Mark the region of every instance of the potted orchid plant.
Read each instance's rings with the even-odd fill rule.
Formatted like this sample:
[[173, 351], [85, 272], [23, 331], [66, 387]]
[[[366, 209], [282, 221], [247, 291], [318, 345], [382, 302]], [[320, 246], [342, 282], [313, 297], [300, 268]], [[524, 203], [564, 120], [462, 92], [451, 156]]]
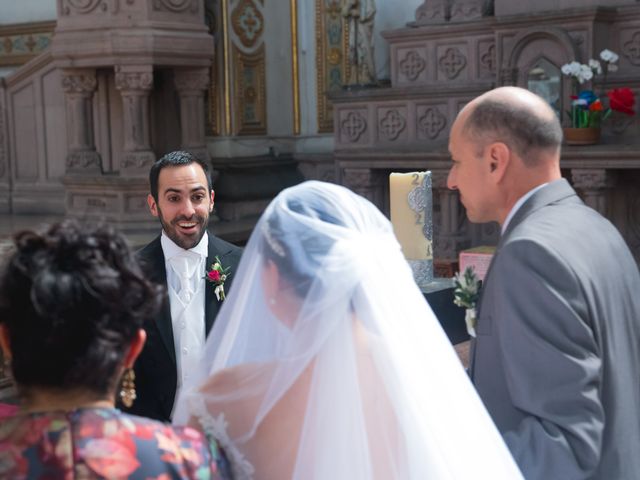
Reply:
[[562, 73], [572, 78], [574, 90], [571, 100], [571, 108], [568, 113], [571, 120], [571, 128], [564, 128], [566, 142], [570, 144], [587, 144], [596, 143], [599, 139], [601, 123], [611, 115], [612, 111], [618, 111], [628, 115], [634, 115], [635, 97], [633, 91], [628, 88], [615, 88], [607, 91], [605, 95], [598, 95], [591, 89], [580, 90], [582, 85], [587, 82], [596, 83], [596, 77], [601, 75], [603, 79], [601, 85], [605, 85], [608, 72], [616, 72], [618, 68], [617, 62], [620, 57], [613, 51], [606, 49], [600, 52], [600, 60], [590, 59], [586, 65], [575, 61], [566, 64], [561, 67]]

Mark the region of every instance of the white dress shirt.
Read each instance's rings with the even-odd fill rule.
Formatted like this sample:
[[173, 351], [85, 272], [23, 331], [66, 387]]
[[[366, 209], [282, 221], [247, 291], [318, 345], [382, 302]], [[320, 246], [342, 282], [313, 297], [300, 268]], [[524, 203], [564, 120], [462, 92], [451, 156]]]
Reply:
[[206, 283], [205, 279], [206, 261], [208, 253], [208, 236], [206, 232], [200, 242], [194, 248], [187, 250], [183, 249], [174, 243], [163, 231], [161, 238], [161, 244], [165, 258], [165, 263], [175, 351], [176, 355], [177, 379], [176, 399], [182, 386], [187, 380], [190, 372], [194, 371], [200, 360], [204, 347], [206, 335], [205, 318], [205, 295]]

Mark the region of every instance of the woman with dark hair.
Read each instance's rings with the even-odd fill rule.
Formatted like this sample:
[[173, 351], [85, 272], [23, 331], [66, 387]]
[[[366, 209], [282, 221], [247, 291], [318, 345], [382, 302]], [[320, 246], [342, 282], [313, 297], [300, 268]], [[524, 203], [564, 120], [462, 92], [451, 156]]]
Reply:
[[494, 480], [517, 480], [523, 478], [482, 404], [446, 336], [418, 288], [388, 221], [371, 203], [343, 187], [320, 182], [306, 182], [282, 191], [269, 205], [252, 234], [236, 274], [235, 287], [222, 308], [206, 344], [204, 358], [179, 397], [173, 420], [176, 424], [197, 425], [218, 438], [227, 453], [236, 479], [285, 480], [402, 480], [490, 478]]
[[21, 408], [16, 414], [0, 421], [0, 478], [83, 478], [166, 478], [195, 479], [228, 478], [226, 459], [213, 440], [207, 441], [196, 429], [176, 428], [151, 420], [122, 413], [113, 406], [121, 377], [120, 397], [125, 405], [135, 402], [135, 381], [131, 368], [147, 337], [142, 327], [144, 319], [157, 314], [164, 292], [145, 278], [123, 238], [106, 227], [82, 228], [71, 220], [53, 226], [43, 234], [28, 231], [14, 235], [15, 248], [0, 277], [0, 341], [19, 395]]

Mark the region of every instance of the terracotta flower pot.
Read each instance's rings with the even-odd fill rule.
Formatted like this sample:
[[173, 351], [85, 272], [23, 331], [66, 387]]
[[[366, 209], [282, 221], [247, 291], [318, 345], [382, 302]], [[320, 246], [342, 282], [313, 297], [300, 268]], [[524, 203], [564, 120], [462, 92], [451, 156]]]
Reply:
[[563, 130], [565, 143], [568, 145], [588, 145], [597, 144], [600, 139], [600, 127], [574, 128], [565, 127]]

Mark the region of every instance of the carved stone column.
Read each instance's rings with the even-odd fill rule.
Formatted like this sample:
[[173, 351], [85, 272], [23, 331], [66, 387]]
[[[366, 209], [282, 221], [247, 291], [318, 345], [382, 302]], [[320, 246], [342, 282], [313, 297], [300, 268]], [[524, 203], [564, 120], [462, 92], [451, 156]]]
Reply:
[[457, 258], [459, 251], [467, 246], [466, 237], [460, 234], [461, 226], [460, 218], [461, 216], [460, 205], [458, 194], [455, 190], [450, 190], [447, 185], [448, 170], [433, 170], [432, 175], [434, 197], [438, 200], [440, 211], [439, 215], [434, 216], [434, 246], [435, 256], [439, 258], [453, 259]]
[[596, 210], [602, 215], [608, 217], [608, 212], [607, 191], [614, 185], [614, 179], [612, 173], [604, 169], [572, 169], [571, 174], [574, 188], [579, 191], [585, 204]]
[[95, 149], [92, 104], [93, 95], [97, 85], [95, 70], [91, 69], [63, 69], [62, 74], [62, 86], [65, 93], [67, 120], [68, 142], [68, 152], [66, 160], [66, 172], [74, 174], [102, 174], [102, 165], [100, 156]]
[[174, 73], [175, 83], [180, 99], [181, 141], [181, 147], [205, 161], [209, 160], [205, 140], [205, 107], [204, 98], [209, 85], [209, 74], [206, 68], [196, 69], [176, 69]]
[[151, 149], [150, 142], [149, 96], [153, 85], [153, 68], [150, 64], [143, 66], [116, 66], [115, 84], [122, 96], [123, 104], [124, 146], [120, 169], [120, 174], [139, 176], [147, 176], [150, 165], [155, 161], [155, 155]]
[[364, 168], [344, 168], [342, 175], [342, 184], [356, 193], [368, 199], [379, 208], [383, 209], [383, 192], [384, 184], [380, 175], [376, 175], [374, 169]]

